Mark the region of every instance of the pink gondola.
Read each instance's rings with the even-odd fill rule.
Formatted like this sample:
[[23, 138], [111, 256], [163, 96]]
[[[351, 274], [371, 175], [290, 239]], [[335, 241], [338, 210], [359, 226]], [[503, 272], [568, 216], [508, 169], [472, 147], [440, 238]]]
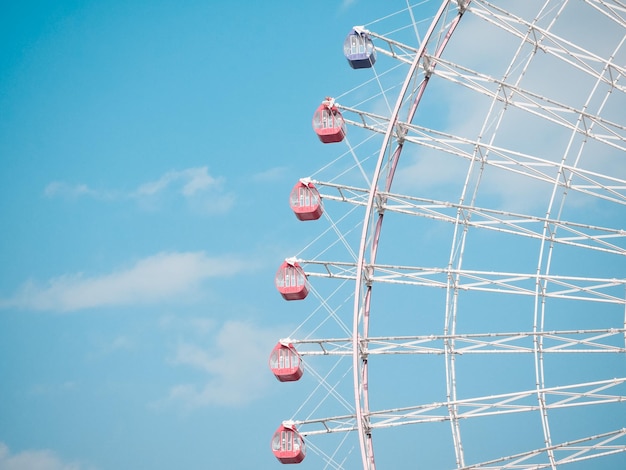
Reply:
[[288, 342], [279, 342], [273, 349], [269, 359], [269, 365], [272, 372], [279, 381], [286, 382], [297, 381], [302, 377], [303, 371], [302, 362], [300, 356], [293, 345]]
[[290, 195], [290, 205], [294, 213], [298, 219], [303, 221], [319, 219], [323, 212], [320, 195], [315, 185], [311, 182], [300, 180], [293, 188]]
[[305, 444], [303, 439], [294, 425], [283, 423], [275, 432], [271, 442], [272, 452], [281, 463], [286, 464], [294, 464], [302, 462], [305, 457]]
[[341, 142], [344, 138], [346, 134], [345, 122], [340, 112], [336, 106], [333, 98], [326, 98], [317, 109], [313, 117], [313, 127], [320, 140], [324, 143], [330, 143]]
[[284, 261], [276, 273], [275, 282], [277, 288], [279, 292], [285, 300], [303, 300], [308, 294], [307, 278], [301, 266], [296, 261]]

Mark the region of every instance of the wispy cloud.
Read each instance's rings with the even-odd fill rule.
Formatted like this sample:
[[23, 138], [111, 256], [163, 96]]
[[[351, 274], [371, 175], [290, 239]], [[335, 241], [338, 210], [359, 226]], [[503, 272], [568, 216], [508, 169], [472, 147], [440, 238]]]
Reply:
[[7, 299], [0, 299], [0, 308], [16, 308], [46, 311], [59, 311], [66, 312], [105, 306], [147, 304], [195, 294], [203, 281], [211, 277], [232, 275], [243, 269], [245, 261], [227, 257], [209, 257], [205, 252], [174, 252], [161, 253], [139, 260], [133, 266], [98, 276], [86, 276], [81, 273], [56, 277], [42, 284], [34, 281], [26, 282], [15, 295]]
[[352, 6], [352, 5], [356, 3], [356, 0], [343, 0], [341, 4], [341, 10], [345, 10]]
[[29, 450], [13, 454], [5, 443], [0, 442], [0, 470], [77, 470], [86, 469], [89, 467], [76, 463], [70, 463], [64, 462], [53, 452], [49, 450]]
[[[211, 338], [200, 346], [194, 342], [184, 341], [179, 343], [170, 361], [172, 365], [194, 368], [207, 374], [207, 380], [202, 383], [185, 383], [172, 387], [165, 402], [182, 406], [186, 409], [210, 406], [242, 406], [250, 403], [263, 396], [273, 378], [267, 367], [267, 358], [279, 334], [278, 330], [260, 327], [251, 322], [241, 321], [228, 321], [210, 334]], [[212, 345], [203, 346], [208, 342]]]
[[123, 197], [122, 193], [105, 190], [98, 190], [91, 188], [85, 184], [80, 184], [72, 185], [65, 182], [55, 181], [48, 184], [44, 190], [44, 195], [49, 198], [56, 197], [74, 198], [85, 197], [89, 197], [100, 200], [112, 200], [119, 199]]
[[154, 210], [159, 207], [165, 197], [172, 197], [177, 196], [188, 202], [193, 208], [198, 209], [206, 213], [223, 213], [228, 211], [233, 207], [235, 200], [234, 195], [224, 190], [224, 179], [210, 174], [207, 167], [202, 167], [168, 171], [156, 180], [141, 183], [133, 190], [111, 189], [112, 188], [97, 189], [83, 183], [73, 184], [61, 181], [54, 181], [48, 184], [44, 190], [44, 195], [49, 198], [60, 197], [75, 199], [85, 197], [103, 201], [125, 201], [132, 200], [138, 203], [141, 207]]
[[219, 189], [222, 183], [222, 179], [211, 176], [208, 172], [208, 167], [203, 167], [199, 168], [191, 168], [180, 171], [171, 171], [166, 173], [157, 180], [145, 183], [139, 186], [133, 195], [138, 196], [148, 196], [157, 194], [173, 187], [175, 191], [187, 197], [192, 196], [200, 192], [212, 189]]
[[284, 178], [287, 171], [287, 167], [275, 167], [256, 174], [252, 176], [253, 181], [264, 183], [267, 182], [273, 182], [278, 181]]

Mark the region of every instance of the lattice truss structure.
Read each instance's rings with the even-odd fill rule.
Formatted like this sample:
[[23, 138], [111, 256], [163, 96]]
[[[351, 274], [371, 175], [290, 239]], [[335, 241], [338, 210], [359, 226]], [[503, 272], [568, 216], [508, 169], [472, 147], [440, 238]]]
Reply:
[[289, 338], [305, 363], [306, 388], [297, 390], [302, 403], [290, 417], [325, 468], [397, 468], [402, 461], [430, 468], [561, 468], [618, 468], [626, 458], [626, 4], [612, 0], [559, 0], [519, 2], [461, 1], [420, 2], [365, 26], [373, 40], [379, 60], [371, 70], [359, 75], [356, 87], [334, 99], [348, 126], [346, 144], [322, 146], [319, 166], [308, 170], [325, 206], [322, 221], [302, 224], [307, 244], [296, 257], [306, 273], [313, 298], [295, 306], [303, 321]]

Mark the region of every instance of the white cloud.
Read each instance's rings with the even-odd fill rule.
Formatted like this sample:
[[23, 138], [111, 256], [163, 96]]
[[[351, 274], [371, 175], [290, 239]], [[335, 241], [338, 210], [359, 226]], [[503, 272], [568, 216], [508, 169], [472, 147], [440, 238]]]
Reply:
[[78, 470], [87, 468], [77, 463], [70, 463], [64, 462], [53, 452], [49, 450], [34, 450], [24, 451], [13, 455], [6, 444], [0, 442], [0, 470]]
[[59, 196], [68, 198], [89, 197], [100, 200], [114, 200], [121, 197], [121, 194], [110, 191], [97, 190], [92, 188], [85, 184], [81, 184], [71, 185], [67, 183], [58, 181], [54, 181], [47, 185], [44, 191], [44, 195], [50, 198]]
[[176, 171], [169, 171], [156, 180], [142, 184], [128, 196], [137, 201], [142, 207], [153, 209], [159, 207], [163, 197], [174, 194], [183, 197], [192, 209], [204, 214], [218, 214], [227, 212], [235, 205], [235, 196], [231, 193], [225, 192], [223, 188], [224, 182], [223, 178], [210, 176], [207, 166]]
[[356, 3], [356, 0], [343, 0], [341, 5], [341, 9], [344, 10]]
[[154, 209], [158, 208], [164, 197], [180, 196], [194, 208], [206, 213], [223, 213], [228, 211], [233, 207], [235, 200], [234, 195], [224, 191], [224, 179], [210, 175], [207, 166], [169, 171], [156, 180], [143, 183], [133, 190], [127, 191], [116, 189], [94, 189], [83, 183], [73, 185], [62, 181], [55, 181], [48, 184], [44, 190], [44, 195], [49, 198], [56, 197], [74, 198], [85, 197], [90, 197], [97, 200], [116, 201], [134, 200], [143, 208]]
[[252, 179], [257, 182], [273, 182], [278, 181], [284, 178], [287, 171], [287, 167], [274, 167], [262, 172], [253, 175]]
[[117, 336], [111, 343], [107, 345], [106, 350], [112, 352], [123, 350], [128, 350], [133, 349], [135, 345], [132, 340], [125, 336]]
[[230, 321], [223, 324], [219, 330], [215, 332], [209, 347], [202, 346], [189, 342], [182, 342], [178, 345], [170, 364], [194, 368], [207, 374], [208, 378], [206, 382], [201, 384], [180, 384], [171, 388], [167, 402], [179, 404], [188, 409], [209, 406], [241, 406], [252, 402], [263, 395], [270, 383], [274, 380], [268, 368], [267, 362], [271, 349], [279, 336], [278, 330], [260, 327], [250, 322], [240, 321]]
[[166, 173], [157, 180], [140, 185], [134, 193], [137, 196], [145, 196], [154, 195], [169, 188], [174, 187], [176, 191], [187, 197], [192, 196], [199, 192], [211, 189], [218, 189], [222, 182], [222, 178], [215, 178], [210, 175], [206, 166], [199, 168], [191, 168], [179, 171], [171, 171]]
[[140, 260], [130, 267], [107, 274], [89, 277], [82, 274], [65, 275], [51, 279], [42, 285], [33, 281], [26, 282], [14, 296], [8, 299], [0, 299], [0, 308], [17, 308], [50, 311], [72, 311], [105, 306], [145, 304], [195, 295], [202, 282], [211, 277], [232, 275], [244, 269], [244, 261], [227, 257], [209, 257], [205, 252], [174, 252], [172, 253], [160, 253]]

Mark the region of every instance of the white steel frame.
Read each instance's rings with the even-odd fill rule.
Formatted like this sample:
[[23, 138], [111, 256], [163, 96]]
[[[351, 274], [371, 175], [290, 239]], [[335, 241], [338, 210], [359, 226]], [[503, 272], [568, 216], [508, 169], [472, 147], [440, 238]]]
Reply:
[[[626, 354], [626, 324], [611, 328], [548, 331], [544, 329], [547, 299], [570, 299], [580, 302], [618, 305], [626, 311], [626, 278], [564, 276], [551, 273], [551, 258], [555, 245], [573, 246], [617, 256], [626, 261], [626, 233], [623, 219], [610, 228], [561, 218], [566, 194], [579, 192], [626, 208], [626, 179], [581, 168], [576, 157], [590, 139], [626, 154], [626, 123], [607, 120], [601, 114], [611, 92], [626, 94], [626, 66], [614, 62], [612, 57], [601, 57], [566, 41], [532, 21], [521, 18], [486, 0], [444, 0], [419, 48], [402, 44], [370, 31], [377, 44], [376, 51], [411, 65], [391, 116], [382, 116], [337, 104], [348, 124], [384, 135], [370, 187], [358, 187], [314, 180], [324, 201], [336, 201], [363, 207], [365, 214], [356, 261], [299, 260], [313, 284], [318, 276], [354, 283], [353, 322], [345, 337], [336, 338], [291, 340], [302, 356], [351, 356], [354, 387], [353, 414], [295, 421], [304, 436], [351, 431], [358, 432], [363, 469], [376, 469], [372, 431], [381, 428], [438, 421], [450, 422], [457, 468], [556, 468], [560, 465], [626, 451], [626, 427], [574, 441], [556, 443], [551, 436], [549, 410], [625, 401], [626, 374], [613, 379], [552, 387], [545, 385], [544, 357], [557, 354]], [[506, 31], [525, 44], [565, 62], [594, 78], [596, 86], [579, 109], [524, 89], [518, 81], [508, 81], [510, 68], [528, 66], [531, 60], [516, 54], [503, 77], [493, 77], [448, 61], [441, 54], [466, 11]], [[403, 408], [370, 410], [368, 391], [368, 357], [393, 354], [439, 355], [446, 357], [447, 401]], [[373, 337], [369, 335], [370, 300], [374, 286], [381, 282], [441, 288], [447, 290], [446, 321], [442, 335]], [[376, 264], [376, 258], [384, 213], [395, 212], [453, 224], [454, 234], [448, 266], [408, 266]], [[544, 448], [479, 464], [466, 464], [459, 423], [467, 418], [532, 411], [541, 414]], [[396, 165], [406, 142], [436, 150], [467, 160], [470, 166], [461, 196], [456, 202], [401, 195], [391, 191]], [[479, 137], [474, 140], [434, 130], [411, 122], [429, 80], [435, 76], [487, 96], [493, 104]], [[456, 359], [459, 355], [524, 354], [534, 356], [536, 388], [514, 393], [458, 399], [456, 387]], [[531, 331], [466, 334], [456, 332], [457, 293], [470, 290], [518, 295], [534, 299], [534, 323]], [[495, 145], [494, 140], [502, 114], [495, 109], [498, 102], [530, 113], [566, 129], [572, 135], [570, 146], [580, 145], [580, 149], [567, 149], [560, 159], [549, 160]], [[501, 272], [468, 270], [462, 265], [468, 228], [477, 228], [538, 240], [541, 246], [535, 272]], [[545, 216], [537, 217], [518, 212], [476, 206], [475, 197], [483, 170], [489, 166], [552, 184], [552, 193]], [[612, 0], [582, 0], [602, 13], [626, 31], [626, 4]], [[610, 87], [594, 112], [587, 106], [601, 85]], [[565, 8], [569, 0], [546, 0], [543, 8]], [[335, 393], [331, 385], [324, 385], [330, 394]], [[542, 464], [532, 459], [543, 455]], [[615, 51], [624, 46], [626, 35]]]

